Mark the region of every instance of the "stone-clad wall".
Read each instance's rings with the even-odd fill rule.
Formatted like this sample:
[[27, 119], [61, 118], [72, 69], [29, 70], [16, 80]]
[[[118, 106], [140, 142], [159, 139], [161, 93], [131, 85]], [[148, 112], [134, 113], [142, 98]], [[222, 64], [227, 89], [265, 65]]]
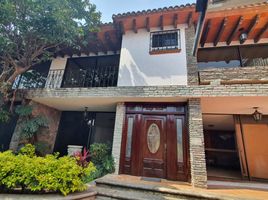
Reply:
[[190, 98], [193, 97], [216, 97], [220, 96], [224, 97], [237, 96], [268, 96], [268, 84], [238, 84], [234, 85], [211, 85], [189, 86], [137, 86], [135, 87], [131, 86], [119, 87], [97, 88], [71, 88], [49, 89], [44, 89], [28, 90], [26, 96], [28, 99], [37, 98], [35, 99], [50, 98], [83, 98], [81, 97], [90, 98], [111, 98], [118, 99], [117, 103], [118, 102], [123, 102], [134, 98], [149, 98], [182, 97]]
[[188, 121], [189, 139], [190, 153], [191, 175], [191, 182], [194, 187], [200, 187], [204, 188], [207, 187], [207, 176], [206, 167], [205, 152], [204, 137], [203, 130], [202, 113], [201, 109], [200, 100], [199, 98], [191, 98], [188, 102], [188, 117], [189, 117]]
[[224, 83], [241, 82], [268, 82], [268, 66], [254, 66], [252, 67], [246, 67], [226, 68], [216, 68], [201, 70], [199, 71], [200, 81], [201, 84], [205, 84], [208, 83], [208, 84], [212, 81], [219, 80]]
[[[37, 139], [39, 143], [40, 141], [45, 142], [48, 144], [48, 148], [46, 153], [52, 153], [53, 151], [54, 146], [57, 134], [59, 124], [61, 115], [61, 112], [55, 109], [39, 103], [32, 101], [29, 104], [33, 106], [33, 113], [32, 111], [33, 116], [41, 115], [45, 117], [48, 121], [48, 128], [41, 129]], [[18, 123], [13, 134], [10, 144], [10, 149], [14, 151], [16, 151], [21, 141], [22, 143], [20, 136], [20, 128], [19, 123]], [[20, 120], [21, 119], [17, 120], [20, 121]]]
[[188, 81], [188, 85], [197, 85], [199, 84], [198, 79], [198, 72], [197, 59], [196, 57], [192, 55], [192, 51], [195, 38], [195, 32], [194, 27], [193, 25], [185, 29], [186, 45], [187, 66]]
[[115, 162], [115, 174], [118, 174], [119, 172], [120, 157], [121, 147], [122, 134], [123, 130], [123, 126], [125, 114], [125, 107], [124, 103], [118, 103], [116, 109], [116, 114], [114, 131], [113, 144], [112, 150], [112, 154], [114, 158]]

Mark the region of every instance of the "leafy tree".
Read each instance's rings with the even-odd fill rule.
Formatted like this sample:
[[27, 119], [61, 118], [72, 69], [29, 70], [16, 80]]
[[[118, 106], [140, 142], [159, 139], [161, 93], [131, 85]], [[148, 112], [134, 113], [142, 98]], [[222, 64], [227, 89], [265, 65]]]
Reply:
[[92, 31], [96, 31], [100, 22], [100, 13], [96, 11], [96, 6], [88, 0], [4, 0], [0, 0], [0, 85], [0, 91], [5, 94], [11, 87], [17, 76], [27, 71], [34, 65], [46, 60], [50, 59], [53, 54], [67, 47], [78, 48], [79, 50], [79, 44], [86, 44], [90, 36]]

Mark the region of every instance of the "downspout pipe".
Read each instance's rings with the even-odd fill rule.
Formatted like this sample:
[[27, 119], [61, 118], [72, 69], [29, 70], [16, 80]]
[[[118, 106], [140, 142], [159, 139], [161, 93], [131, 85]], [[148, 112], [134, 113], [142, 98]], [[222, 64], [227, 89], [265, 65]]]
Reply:
[[196, 12], [198, 12], [200, 13], [197, 24], [196, 32], [194, 42], [192, 53], [193, 56], [196, 56], [198, 47], [200, 42], [201, 37], [203, 30], [205, 20], [206, 12], [207, 10], [208, 0], [197, 0], [196, 3]]

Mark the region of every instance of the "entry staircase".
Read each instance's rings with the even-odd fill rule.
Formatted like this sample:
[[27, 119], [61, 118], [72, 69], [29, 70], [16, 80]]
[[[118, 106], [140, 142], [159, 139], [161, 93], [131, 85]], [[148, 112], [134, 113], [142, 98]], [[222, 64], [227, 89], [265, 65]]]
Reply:
[[225, 197], [218, 195], [213, 195], [198, 191], [188, 190], [183, 189], [186, 187], [191, 188], [190, 185], [184, 185], [187, 183], [178, 183], [182, 185], [182, 189], [174, 188], [169, 184], [169, 186], [163, 183], [151, 181], [147, 181], [141, 180], [142, 181], [133, 180], [133, 178], [127, 176], [123, 178], [122, 177], [118, 177], [114, 175], [109, 175], [97, 180], [96, 181], [96, 185], [95, 190], [97, 193], [96, 200], [116, 200], [120, 199], [131, 200], [188, 200], [233, 200], [239, 198]]

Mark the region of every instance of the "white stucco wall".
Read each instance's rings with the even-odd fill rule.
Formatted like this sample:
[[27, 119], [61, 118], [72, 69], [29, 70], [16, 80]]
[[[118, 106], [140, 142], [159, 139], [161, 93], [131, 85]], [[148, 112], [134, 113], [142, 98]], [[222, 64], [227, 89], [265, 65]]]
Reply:
[[[186, 49], [185, 44], [185, 25], [181, 25], [177, 27], [180, 29], [181, 51], [177, 53], [172, 53], [152, 55], [149, 54], [150, 42], [150, 34], [147, 30], [143, 29], [139, 29], [137, 34], [132, 31], [128, 31], [123, 35], [121, 52], [120, 61], [118, 81], [118, 86], [139, 86], [162, 85], [187, 85]], [[164, 30], [173, 30], [173, 27], [164, 27]], [[151, 32], [155, 31], [159, 31], [159, 28], [152, 28]]]

